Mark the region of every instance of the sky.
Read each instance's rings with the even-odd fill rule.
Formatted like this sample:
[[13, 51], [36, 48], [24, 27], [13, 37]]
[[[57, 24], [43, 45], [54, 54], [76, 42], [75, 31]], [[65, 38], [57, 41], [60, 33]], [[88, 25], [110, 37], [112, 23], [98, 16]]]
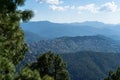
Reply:
[[26, 9], [28, 9], [33, 10], [35, 15], [34, 16], [31, 20], [32, 21], [49, 21], [59, 23], [69, 23], [76, 22], [93, 21], [97, 21], [106, 23], [115, 24], [119, 24], [120, 22], [120, 0], [26, 0], [25, 5], [22, 7], [19, 8], [23, 10]]

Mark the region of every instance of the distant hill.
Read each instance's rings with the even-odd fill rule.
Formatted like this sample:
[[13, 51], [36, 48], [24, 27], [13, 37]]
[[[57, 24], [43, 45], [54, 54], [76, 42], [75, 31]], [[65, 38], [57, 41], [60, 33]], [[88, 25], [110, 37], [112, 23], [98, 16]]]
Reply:
[[32, 42], [36, 42], [42, 40], [46, 40], [47, 38], [42, 37], [37, 34], [34, 33], [29, 31], [24, 31], [25, 39], [27, 42], [31, 43]]
[[120, 52], [120, 45], [114, 40], [110, 38], [100, 35], [95, 35], [97, 36], [85, 36], [69, 37], [62, 37], [50, 40], [43, 40], [36, 42], [34, 42], [29, 44], [30, 48], [33, 52], [34, 54], [43, 53], [49, 51], [55, 52], [56, 53], [70, 53], [68, 52], [72, 53], [73, 51], [73, 53], [81, 51], [88, 51], [103, 52], [112, 52], [116, 53]]
[[22, 23], [21, 22], [22, 29], [25, 31], [29, 31], [34, 33], [40, 36], [51, 39], [52, 37], [52, 39], [57, 37], [70, 36], [82, 36], [89, 35], [87, 36], [92, 35], [96, 35], [98, 34], [107, 36], [113, 38], [117, 40], [120, 40], [120, 25], [105, 24], [100, 22], [94, 21], [90, 21], [79, 23], [54, 23], [47, 21], [40, 21], [36, 22]]
[[67, 37], [62, 37], [50, 40], [41, 40], [37, 42], [29, 43], [29, 46], [31, 51], [28, 53], [27, 53], [25, 58], [20, 65], [18, 65], [17, 69], [26, 64], [29, 63], [36, 61], [36, 57], [37, 58], [39, 54], [49, 51], [51, 51], [61, 55], [64, 60], [67, 64], [67, 67], [71, 77], [71, 80], [103, 80], [103, 78], [107, 76], [107, 75], [110, 70], [114, 70], [117, 69], [118, 66], [120, 66], [120, 45], [114, 40], [110, 38], [106, 37], [102, 35], [98, 35], [94, 36], [85, 36]]
[[[18, 65], [17, 69], [26, 64], [26, 63], [30, 63], [35, 61], [39, 54], [49, 51], [51, 51], [61, 55], [64, 60], [67, 64], [67, 67], [70, 73], [71, 79], [72, 80], [103, 80], [104, 76], [105, 78], [106, 76], [110, 70], [114, 70], [117, 69], [118, 66], [120, 66], [120, 46], [119, 42], [120, 38], [120, 25], [116, 25], [106, 24], [99, 22], [94, 21], [90, 22], [76, 23], [54, 23], [47, 21], [41, 21], [39, 22], [35, 22], [23, 23], [21, 24], [23, 31], [24, 29], [26, 40], [27, 40], [30, 51], [26, 54], [26, 56], [20, 65]], [[96, 35], [99, 34], [101, 35]]]
[[103, 80], [107, 75], [108, 77], [108, 74], [110, 70], [115, 71], [118, 67], [119, 65], [120, 67], [120, 54], [109, 53], [97, 52], [84, 52], [86, 51], [82, 52], [72, 53], [66, 54], [62, 54], [63, 59], [66, 61], [69, 73], [70, 73], [71, 79], [72, 80]]
[[[120, 65], [120, 55], [118, 52], [117, 54], [113, 53], [96, 52], [89, 51], [81, 51], [83, 52], [69, 53], [60, 54], [65, 62], [66, 62], [67, 66], [67, 68], [70, 74], [71, 80], [103, 80], [108, 74], [110, 70], [115, 71]], [[18, 67], [18, 68], [28, 63], [35, 62], [37, 57], [39, 56], [31, 53], [30, 53], [26, 55], [26, 57]]]

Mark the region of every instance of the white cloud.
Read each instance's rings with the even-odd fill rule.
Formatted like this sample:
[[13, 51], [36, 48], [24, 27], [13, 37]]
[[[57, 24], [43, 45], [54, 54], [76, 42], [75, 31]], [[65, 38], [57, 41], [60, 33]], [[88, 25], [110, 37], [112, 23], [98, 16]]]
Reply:
[[98, 8], [94, 5], [96, 4], [90, 4], [83, 6], [79, 6], [78, 9], [80, 11], [89, 11], [93, 13], [94, 13], [98, 12]]
[[104, 4], [100, 7], [100, 11], [104, 11], [113, 12], [117, 11], [117, 4], [116, 6], [115, 2], [111, 1], [113, 2], [109, 2]]
[[36, 2], [43, 3], [44, 3], [48, 4], [50, 9], [58, 11], [74, 10], [78, 10], [79, 13], [81, 13], [85, 11], [88, 11], [92, 13], [105, 12], [116, 12], [118, 10], [118, 6], [117, 5], [114, 1], [105, 3], [105, 4], [98, 5], [94, 4], [89, 4], [82, 6], [74, 6], [76, 5], [71, 6], [67, 5], [69, 6], [65, 5], [63, 7], [62, 3], [63, 5], [63, 0], [36, 0]]
[[104, 4], [103, 4], [99, 6], [98, 6], [94, 4], [89, 4], [84, 6], [80, 6], [78, 7], [79, 13], [80, 13], [84, 11], [88, 11], [94, 13], [105, 11], [106, 12], [116, 12], [118, 9], [117, 4], [116, 6], [115, 2], [108, 2]]
[[36, 2], [43, 3], [45, 3], [53, 5], [58, 5], [64, 2], [60, 0], [36, 0]]
[[73, 6], [66, 5], [64, 6], [60, 5], [64, 3], [63, 2], [62, 0], [35, 0], [36, 2], [41, 3], [47, 3], [49, 6], [49, 8], [55, 11], [55, 10], [58, 11], [65, 11], [69, 9], [74, 10], [72, 9], [76, 9], [75, 8], [74, 4]]
[[52, 5], [48, 6], [51, 7], [49, 8], [55, 11], [65, 11], [69, 9], [73, 9], [73, 5], [72, 7], [68, 6], [61, 6]]

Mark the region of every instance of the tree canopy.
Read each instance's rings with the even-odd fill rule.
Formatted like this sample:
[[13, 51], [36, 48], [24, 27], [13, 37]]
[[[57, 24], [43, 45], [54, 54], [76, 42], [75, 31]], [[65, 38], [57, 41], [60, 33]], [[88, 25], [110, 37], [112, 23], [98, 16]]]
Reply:
[[0, 55], [0, 80], [13, 80], [14, 79], [15, 71], [15, 67], [13, 63], [7, 59], [8, 58], [2, 57]]
[[68, 72], [66, 68], [66, 64], [58, 54], [55, 54], [51, 52], [47, 52], [47, 53], [40, 55], [38, 59], [37, 58], [37, 62], [36, 62], [31, 65], [31, 69], [34, 69], [32, 70], [37, 69], [41, 75], [41, 77], [45, 77], [43, 76], [48, 75], [52, 77], [56, 80], [70, 80]]
[[42, 80], [38, 71], [37, 70], [33, 70], [33, 71], [28, 67], [26, 67], [22, 69], [20, 73], [21, 74], [17, 74], [19, 75], [14, 79], [17, 80]]
[[20, 22], [21, 20], [25, 22], [29, 20], [33, 15], [33, 12], [29, 10], [21, 11], [23, 10], [18, 10], [18, 6], [20, 6], [24, 5], [25, 0], [0, 0], [0, 55], [2, 55], [4, 57], [9, 58], [7, 59], [12, 60], [13, 64], [17, 65], [19, 62], [20, 61], [23, 59], [24, 55], [27, 50], [27, 46], [25, 42], [24, 41], [24, 34], [21, 28], [20, 27]]
[[120, 80], [120, 68], [119, 66], [116, 72], [110, 71], [108, 77], [103, 80]]

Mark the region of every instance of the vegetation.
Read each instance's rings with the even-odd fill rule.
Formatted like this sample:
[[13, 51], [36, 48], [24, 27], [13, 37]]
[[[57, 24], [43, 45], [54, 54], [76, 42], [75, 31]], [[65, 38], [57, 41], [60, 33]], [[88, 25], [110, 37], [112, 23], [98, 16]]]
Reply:
[[50, 76], [54, 78], [54, 80], [70, 80], [68, 72], [66, 69], [66, 65], [63, 61], [59, 55], [56, 55], [50, 52], [48, 52], [42, 55], [40, 55], [40, 56], [37, 60], [37, 62], [36, 62], [31, 65], [31, 69], [34, 69], [32, 70], [37, 69], [41, 75], [41, 77], [44, 77], [45, 79], [46, 73], [49, 77]]
[[22, 79], [27, 80], [70, 80], [69, 74], [66, 68], [66, 64], [65, 63], [59, 55], [49, 52], [48, 52], [44, 54], [42, 54], [38, 57], [37, 61], [33, 63], [28, 63], [27, 61], [27, 65], [22, 68], [20, 72], [15, 79], [16, 80], [21, 79], [19, 80], [24, 80]]
[[13, 64], [16, 65], [23, 59], [24, 55], [27, 50], [27, 46], [24, 41], [24, 34], [20, 27], [18, 26], [20, 26], [20, 22], [21, 20], [25, 22], [29, 20], [33, 15], [32, 11], [28, 10], [23, 11], [19, 10], [18, 11], [18, 6], [20, 6], [24, 5], [25, 0], [0, 0], [0, 6], [1, 4], [0, 11], [0, 33], [1, 31], [0, 36], [0, 55], [5, 57], [9, 59], [10, 60], [12, 60]]
[[[55, 80], [69, 80], [69, 76], [66, 76], [67, 75], [67, 71], [65, 66], [64, 63], [61, 58], [52, 54], [51, 54], [53, 58], [51, 58], [51, 61], [46, 63], [45, 64], [45, 65], [40, 66], [42, 65], [37, 64], [37, 66], [31, 68], [27, 66], [23, 67], [23, 69], [21, 69], [20, 73], [17, 73], [15, 68], [18, 63], [22, 61], [25, 56], [25, 54], [28, 50], [27, 44], [25, 43], [24, 38], [24, 34], [21, 28], [20, 27], [20, 21], [26, 22], [30, 20], [33, 15], [33, 12], [29, 10], [21, 11], [23, 10], [18, 10], [18, 7], [24, 5], [25, 0], [0, 0], [0, 80]], [[49, 60], [45, 57], [40, 57], [39, 60], [40, 58], [39, 62], [43, 62], [43, 64], [44, 64], [44, 62], [43, 60], [47, 61]], [[41, 73], [40, 69], [39, 71], [39, 66], [42, 70], [43, 68], [45, 71], [45, 73]], [[49, 75], [51, 71], [48, 70], [55, 70], [56, 72], [57, 73], [52, 73]], [[54, 61], [54, 65], [50, 66], [50, 65], [51, 62], [52, 62], [53, 63]], [[49, 69], [45, 70], [47, 64], [48, 65], [47, 68]], [[40, 73], [41, 74], [43, 79], [41, 79]], [[57, 66], [55, 68], [51, 66]], [[51, 75], [53, 75], [57, 76], [55, 77]], [[50, 58], [49, 54], [48, 57]], [[57, 71], [60, 70], [62, 71]], [[65, 75], [64, 74], [65, 72]], [[58, 78], [60, 79], [57, 79]]]
[[24, 22], [29, 20], [33, 15], [32, 11], [28, 10], [23, 11], [19, 10], [18, 11], [18, 6], [20, 6], [24, 5], [25, 0], [0, 0], [0, 7], [1, 5], [0, 10], [0, 79], [3, 80], [14, 80], [15, 76], [15, 66], [23, 59], [24, 55], [27, 50], [27, 46], [24, 41], [24, 34], [20, 27], [19, 27], [21, 19], [23, 22], [24, 20]]
[[15, 71], [15, 67], [13, 63], [7, 59], [8, 58], [2, 57], [0, 55], [0, 80], [13, 80], [14, 79]]
[[117, 41], [113, 40], [110, 38], [100, 35], [95, 35], [97, 36], [85, 36], [69, 37], [62, 37], [54, 39], [44, 40], [39, 41], [37, 42], [29, 43], [31, 49], [35, 54], [40, 53], [44, 53], [49, 51], [49, 50], [56, 53], [73, 53], [81, 51], [87, 51], [100, 52], [104, 52], [109, 53], [107, 52], [119, 53], [120, 51], [120, 46]]
[[[27, 44], [25, 43], [24, 38], [24, 34], [21, 28], [20, 27], [20, 21], [26, 22], [30, 20], [33, 15], [33, 12], [29, 10], [21, 11], [23, 10], [18, 10], [18, 6], [23, 6], [25, 1], [26, 0], [0, 0], [0, 80], [70, 80], [69, 74], [67, 70], [66, 64], [59, 55], [49, 52], [46, 53], [39, 56], [36, 62], [29, 64], [21, 69], [20, 72], [17, 72], [16, 70], [16, 66], [22, 61], [25, 56], [25, 54], [28, 50]], [[68, 68], [70, 72], [70, 74], [73, 80], [88, 80], [86, 79], [93, 80], [98, 80], [105, 76], [109, 69], [115, 69], [119, 64], [120, 66], [119, 59], [120, 61], [119, 57], [120, 55], [116, 54], [105, 54], [105, 53], [101, 55], [101, 53], [92, 52], [88, 51], [90, 52], [86, 52], [74, 53], [77, 55], [69, 54], [62, 54], [63, 57], [67, 62], [69, 66]], [[120, 80], [120, 68], [117, 68], [119, 69], [115, 72], [110, 72], [108, 77], [103, 80]], [[66, 49], [73, 45], [78, 39], [73, 39], [73, 42], [69, 42], [68, 44], [68, 37], [66, 41], [66, 39], [66, 38], [59, 39], [58, 37], [58, 41], [63, 40], [67, 42], [65, 44], [69, 45], [66, 47], [62, 46], [61, 52], [65, 47]], [[98, 38], [102, 38], [98, 36], [97, 40], [95, 36], [95, 38], [96, 40], [94, 42], [98, 43]], [[71, 48], [73, 51], [77, 49], [78, 48], [72, 47]], [[100, 44], [101, 44], [104, 39], [102, 39]], [[109, 51], [112, 47], [111, 47], [107, 50]], [[112, 65], [109, 63], [112, 63], [116, 65]], [[108, 40], [105, 40], [106, 42], [107, 43]], [[103, 44], [106, 46], [107, 44]], [[79, 62], [80, 60], [81, 62], [81, 63]]]
[[112, 71], [116, 70], [116, 67], [117, 69], [119, 65], [120, 67], [120, 54], [118, 53], [110, 53], [96, 52], [88, 51], [84, 51], [82, 52], [73, 53], [69, 53], [61, 54], [61, 55], [64, 60], [65, 61], [66, 61], [68, 67], [67, 69], [69, 72], [71, 79], [72, 80], [104, 80], [104, 79], [107, 75], [110, 70], [114, 70]]
[[55, 80], [53, 78], [47, 75], [45, 75], [42, 80]]
[[[111, 70], [115, 71], [113, 70], [117, 70], [115, 69], [119, 67], [117, 66], [120, 66], [120, 54], [118, 53], [111, 53], [97, 52], [87, 51], [81, 51], [83, 52], [69, 53], [60, 54], [60, 55], [64, 61], [65, 61], [67, 65], [67, 69], [69, 73], [71, 80], [104, 80], [104, 78], [109, 74], [107, 73]], [[33, 53], [34, 54], [31, 54], [27, 55], [23, 62], [21, 63], [22, 67], [23, 65], [29, 63], [38, 61], [35, 59], [39, 56], [37, 55]]]
[[110, 71], [108, 77], [103, 80], [120, 80], [120, 67], [119, 67], [116, 72]]
[[16, 75], [18, 76], [14, 79], [17, 80], [42, 80], [38, 71], [36, 70], [32, 71], [29, 67], [26, 67], [22, 69], [19, 75]]

